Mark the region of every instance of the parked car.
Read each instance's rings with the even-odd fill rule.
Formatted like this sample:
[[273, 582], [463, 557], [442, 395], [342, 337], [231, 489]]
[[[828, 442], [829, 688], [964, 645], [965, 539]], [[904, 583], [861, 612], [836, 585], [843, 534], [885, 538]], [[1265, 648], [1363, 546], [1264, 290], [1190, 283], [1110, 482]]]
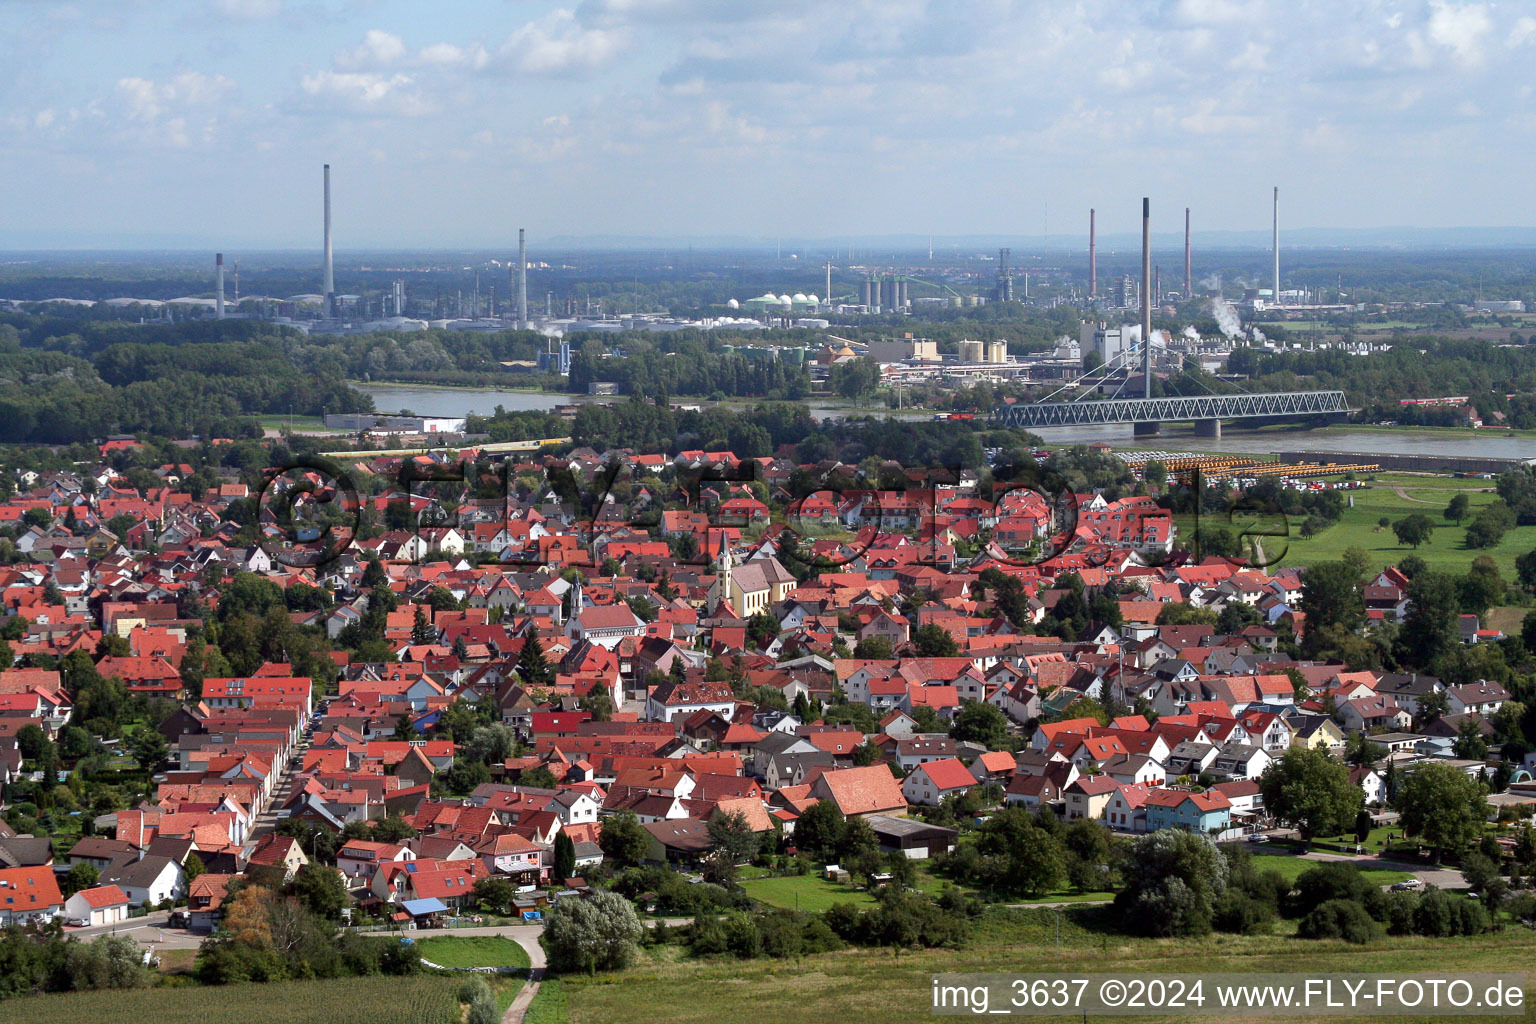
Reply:
[[1254, 833], [1247, 836], [1247, 841], [1253, 843], [1266, 843], [1270, 841], [1269, 837], [1267, 835], [1260, 833]]

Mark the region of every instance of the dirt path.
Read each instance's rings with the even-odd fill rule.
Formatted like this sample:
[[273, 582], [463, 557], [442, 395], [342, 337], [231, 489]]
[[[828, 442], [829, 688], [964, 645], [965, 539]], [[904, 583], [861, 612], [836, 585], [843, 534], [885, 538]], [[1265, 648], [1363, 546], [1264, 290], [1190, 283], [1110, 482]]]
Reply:
[[528, 1008], [538, 992], [545, 972], [546, 960], [544, 951], [538, 940], [538, 932], [524, 931], [511, 936], [528, 952], [530, 963], [529, 980], [520, 990], [504, 1014], [501, 1024], [523, 1024]]
[[[1397, 496], [1407, 501], [1444, 507], [1446, 503], [1437, 499], [1427, 499], [1415, 497], [1408, 493], [1404, 487], [1395, 485], [1392, 488]], [[1463, 488], [1461, 493], [1491, 493], [1493, 488]]]

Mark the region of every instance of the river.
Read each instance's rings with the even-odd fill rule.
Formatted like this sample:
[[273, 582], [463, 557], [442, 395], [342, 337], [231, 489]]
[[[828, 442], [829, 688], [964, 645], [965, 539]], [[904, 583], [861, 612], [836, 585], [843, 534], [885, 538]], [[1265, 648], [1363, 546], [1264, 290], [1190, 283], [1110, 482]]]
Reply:
[[[1328, 451], [1401, 455], [1450, 455], [1524, 459], [1536, 456], [1536, 439], [1488, 433], [1473, 434], [1408, 428], [1373, 430], [1341, 428], [1249, 431], [1227, 428], [1221, 438], [1196, 437], [1191, 426], [1168, 428], [1157, 438], [1133, 439], [1130, 424], [1039, 429], [1034, 432], [1047, 442], [1055, 444], [1106, 442], [1117, 447], [1131, 445], [1148, 448], [1272, 454], [1282, 450]], [[384, 384], [354, 384], [374, 398], [376, 408], [387, 413], [407, 409], [420, 416], [463, 416], [471, 413], [490, 414], [498, 404], [510, 411], [553, 410], [554, 405], [614, 399], [535, 392]], [[809, 401], [812, 414], [818, 418], [847, 415], [860, 410]]]

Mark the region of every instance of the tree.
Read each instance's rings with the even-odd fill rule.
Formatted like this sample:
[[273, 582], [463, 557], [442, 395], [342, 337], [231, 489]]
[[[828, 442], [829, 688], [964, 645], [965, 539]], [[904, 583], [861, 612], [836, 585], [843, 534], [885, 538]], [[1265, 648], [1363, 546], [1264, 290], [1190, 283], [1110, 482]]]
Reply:
[[[477, 880], [471, 892], [477, 905], [488, 912], [500, 914], [506, 912], [516, 897], [516, 888], [508, 878], [497, 876], [488, 876]], [[557, 833], [557, 838], [564, 833]]]
[[519, 785], [532, 788], [549, 789], [557, 788], [558, 782], [551, 770], [546, 765], [538, 765], [532, 768], [525, 769], [518, 778]]
[[542, 644], [536, 635], [530, 634], [525, 640], [519, 659], [518, 670], [526, 688], [546, 688], [554, 682], [554, 675], [548, 663]]
[[949, 731], [951, 737], [958, 741], [982, 744], [990, 749], [999, 749], [1008, 746], [1008, 721], [1003, 712], [996, 707], [981, 701], [965, 700], [957, 714]]
[[893, 650], [891, 640], [887, 637], [871, 635], [858, 641], [855, 646], [853, 656], [859, 659], [882, 660], [890, 660], [893, 656]]
[[145, 964], [143, 950], [131, 937], [124, 935], [103, 935], [89, 942], [71, 942], [66, 946], [62, 973], [68, 977], [70, 988], [77, 991], [98, 990], [118, 990], [144, 987], [150, 984], [154, 972]]
[[1536, 590], [1536, 549], [1517, 557], [1515, 562], [1517, 577], [1520, 584], [1529, 590]]
[[1454, 578], [1446, 574], [1432, 571], [1418, 574], [1410, 583], [1407, 593], [1409, 608], [1397, 640], [1399, 659], [1409, 666], [1428, 667], [1434, 659], [1459, 643], [1457, 620], [1460, 604], [1459, 588]]
[[1444, 513], [1445, 518], [1451, 522], [1459, 524], [1468, 514], [1470, 503], [1468, 496], [1464, 493], [1457, 493], [1450, 501]]
[[43, 753], [51, 745], [45, 732], [38, 725], [29, 723], [18, 729], [15, 735], [16, 744], [23, 758], [30, 761], [38, 759]]
[[954, 657], [959, 655], [959, 645], [951, 633], [938, 623], [930, 622], [918, 628], [912, 635], [912, 641], [918, 656], [927, 658]]
[[733, 864], [747, 863], [757, 855], [761, 846], [760, 838], [751, 828], [744, 814], [739, 811], [722, 811], [717, 808], [706, 823], [712, 851]]
[[1139, 933], [1164, 936], [1196, 936], [1210, 933], [1215, 905], [1227, 888], [1228, 862], [1212, 840], [1203, 834], [1166, 828], [1140, 837], [1132, 844], [1126, 860], [1126, 886], [1113, 902], [1126, 928]]
[[1461, 612], [1482, 616], [1490, 608], [1503, 603], [1507, 590], [1507, 586], [1496, 563], [1489, 556], [1479, 556], [1474, 562], [1467, 575], [1461, 580], [1460, 587]]
[[419, 645], [431, 645], [437, 643], [437, 631], [427, 614], [425, 606], [417, 605], [415, 609], [412, 633], [412, 643]]
[[1417, 699], [1415, 719], [1417, 728], [1421, 729], [1445, 716], [1450, 711], [1448, 693], [1444, 690], [1437, 687], [1431, 689]]
[[1364, 768], [1369, 768], [1386, 755], [1385, 747], [1372, 741], [1367, 733], [1360, 731], [1353, 734], [1346, 740], [1345, 763]]
[[976, 846], [977, 851], [992, 863], [984, 869], [991, 884], [1004, 891], [1021, 893], [1035, 898], [1060, 886], [1066, 877], [1067, 855], [1061, 840], [1041, 825], [1036, 817], [1023, 807], [1005, 807], [992, 814], [979, 830]]
[[753, 615], [747, 620], [746, 635], [748, 643], [759, 648], [766, 648], [778, 635], [780, 631], [780, 622], [772, 615], [762, 612]]
[[99, 872], [97, 868], [86, 862], [82, 861], [73, 865], [61, 878], [61, 888], [66, 896], [95, 886], [99, 880]]
[[1470, 890], [1482, 896], [1486, 895], [1490, 889], [1502, 890], [1504, 886], [1497, 862], [1478, 852], [1468, 852], [1461, 859], [1461, 872]]
[[794, 841], [798, 850], [824, 861], [836, 856], [842, 844], [846, 825], [843, 815], [833, 801], [823, 800], [816, 803], [797, 819], [795, 826]]
[[603, 820], [599, 844], [606, 858], [621, 867], [633, 866], [642, 862], [648, 848], [650, 836], [640, 824], [632, 811], [621, 811]]
[[1350, 827], [1363, 804], [1363, 791], [1350, 782], [1347, 767], [1322, 751], [1293, 746], [1264, 770], [1260, 784], [1266, 810], [1277, 819], [1297, 829], [1307, 843], [1316, 835], [1338, 834]]
[[1462, 759], [1482, 761], [1486, 759], [1488, 754], [1488, 743], [1482, 732], [1479, 722], [1471, 718], [1466, 718], [1458, 725], [1457, 734], [1452, 747], [1455, 756]]
[[1396, 805], [1405, 834], [1416, 838], [1434, 851], [1437, 859], [1446, 852], [1459, 852], [1470, 848], [1481, 836], [1488, 814], [1485, 786], [1449, 764], [1426, 763], [1407, 773], [1399, 784]]
[[1342, 562], [1354, 572], [1357, 578], [1363, 577], [1370, 567], [1371, 563], [1371, 556], [1363, 549], [1354, 545], [1346, 547], [1341, 557]]
[[601, 891], [580, 900], [561, 900], [550, 912], [540, 942], [546, 952], [550, 969], [559, 972], [618, 970], [629, 966], [638, 954], [638, 944], [644, 931], [631, 902], [614, 893]]
[[1364, 844], [1367, 840], [1373, 825], [1373, 821], [1369, 811], [1363, 807], [1357, 813], [1354, 825], [1354, 830], [1358, 844]]
[[576, 857], [573, 842], [568, 834], [562, 830], [556, 834], [553, 852], [554, 856], [553, 871], [554, 878], [562, 883], [568, 878], [575, 877]]
[[1363, 626], [1365, 619], [1364, 599], [1358, 576], [1343, 562], [1322, 562], [1308, 568], [1303, 577], [1301, 609], [1306, 615], [1307, 629], [1305, 648], [1310, 646], [1314, 653], [1321, 640], [1324, 627], [1332, 626], [1349, 633], [1355, 633]]
[[300, 868], [291, 885], [292, 893], [307, 910], [325, 920], [330, 921], [340, 920], [343, 909], [351, 903], [347, 887], [340, 872], [331, 867], [310, 863]]
[[136, 730], [129, 742], [129, 748], [141, 769], [146, 772], [150, 772], [161, 764], [166, 758], [169, 748], [167, 742], [157, 729], [145, 726]]

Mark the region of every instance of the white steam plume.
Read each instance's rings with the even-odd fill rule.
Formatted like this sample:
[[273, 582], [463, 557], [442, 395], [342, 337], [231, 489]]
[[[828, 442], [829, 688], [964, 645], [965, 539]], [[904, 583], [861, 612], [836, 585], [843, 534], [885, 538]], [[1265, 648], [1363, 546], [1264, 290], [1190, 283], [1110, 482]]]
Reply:
[[1239, 336], [1243, 330], [1240, 318], [1232, 305], [1220, 297], [1211, 299], [1210, 309], [1223, 335], [1228, 338], [1233, 338]]

